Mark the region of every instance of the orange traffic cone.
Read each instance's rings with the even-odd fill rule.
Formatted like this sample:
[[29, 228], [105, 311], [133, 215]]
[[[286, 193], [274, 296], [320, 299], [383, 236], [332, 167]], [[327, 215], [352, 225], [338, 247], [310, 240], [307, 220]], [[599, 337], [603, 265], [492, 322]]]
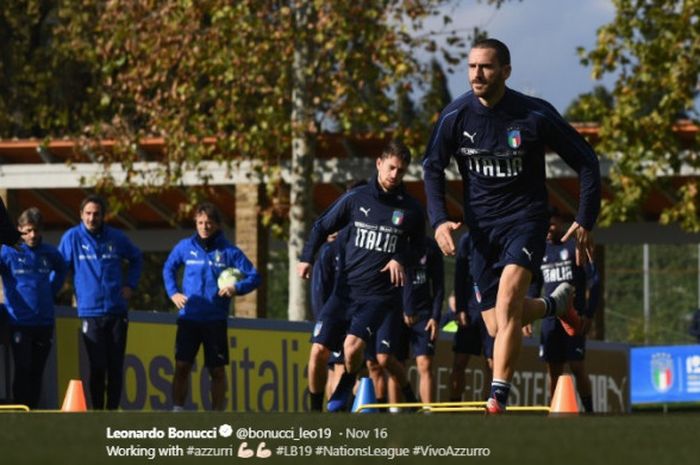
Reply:
[[559, 376], [550, 407], [550, 414], [579, 414], [579, 407], [572, 377], [566, 374]]
[[61, 410], [64, 412], [86, 412], [87, 410], [82, 381], [74, 379], [69, 382], [68, 387]]

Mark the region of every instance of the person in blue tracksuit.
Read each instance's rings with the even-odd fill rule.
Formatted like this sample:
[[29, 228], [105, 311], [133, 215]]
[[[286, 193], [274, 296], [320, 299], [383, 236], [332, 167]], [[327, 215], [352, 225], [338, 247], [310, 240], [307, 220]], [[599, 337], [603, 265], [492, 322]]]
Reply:
[[450, 376], [450, 400], [455, 402], [462, 401], [462, 397], [466, 384], [465, 371], [471, 355], [483, 355], [484, 359], [483, 369], [485, 386], [490, 386], [493, 352], [493, 337], [489, 335], [482, 317], [479, 302], [481, 297], [476, 291], [469, 269], [469, 259], [471, 247], [469, 232], [461, 236], [458, 245], [455, 260], [454, 285], [454, 311], [458, 327], [454, 337], [453, 350], [454, 355], [452, 368]]
[[[226, 239], [221, 230], [221, 216], [213, 204], [205, 202], [195, 208], [195, 221], [196, 233], [178, 243], [170, 253], [163, 267], [163, 278], [166, 292], [178, 309], [177, 329], [175, 347], [176, 366], [172, 384], [174, 411], [183, 410], [187, 394], [189, 376], [200, 345], [204, 346], [204, 364], [208, 368], [211, 378], [212, 410], [223, 410], [225, 406], [225, 367], [229, 362], [229, 346], [227, 338], [227, 322], [232, 298], [252, 292], [260, 285], [261, 278], [254, 266], [241, 250]], [[240, 271], [243, 277], [231, 285], [219, 286], [218, 279], [222, 271], [229, 268], [234, 268]], [[181, 285], [177, 281], [177, 272], [184, 267]]]
[[407, 278], [403, 294], [403, 336], [400, 350], [404, 353], [397, 357], [402, 361], [408, 358], [409, 352], [416, 360], [416, 365], [419, 376], [419, 394], [422, 402], [429, 403], [434, 401], [433, 362], [435, 351], [435, 344], [438, 334], [445, 294], [444, 289], [444, 261], [439, 248], [432, 238], [425, 238], [425, 247], [418, 261], [406, 270]]
[[430, 219], [439, 246], [444, 254], [455, 255], [455, 244], [451, 233], [462, 225], [449, 219], [446, 206], [445, 170], [454, 157], [463, 180], [464, 220], [470, 231], [472, 244], [471, 271], [482, 298], [482, 316], [491, 334], [495, 336], [493, 382], [487, 409], [489, 413], [504, 413], [521, 341], [521, 325], [550, 314], [564, 314], [573, 288], [564, 282], [559, 290], [543, 300], [525, 300], [532, 274], [539, 268], [544, 251], [548, 220], [547, 191], [545, 181], [545, 152], [547, 148], [557, 152], [578, 175], [580, 182], [580, 199], [578, 215], [565, 237], [576, 237], [578, 258], [582, 263], [591, 252], [590, 234], [600, 210], [601, 181], [598, 158], [590, 145], [544, 100], [528, 96], [507, 88], [506, 81], [511, 74], [510, 53], [506, 45], [494, 38], [477, 41], [469, 53], [468, 70], [472, 90], [453, 101], [443, 111], [434, 129], [423, 160], [424, 182]]
[[[322, 360], [327, 360], [331, 352], [343, 349], [346, 370], [327, 406], [329, 411], [342, 410], [346, 408], [356, 376], [362, 365], [365, 345], [390, 311], [400, 304], [400, 288], [405, 282], [405, 266], [415, 259], [411, 250], [420, 250], [424, 239], [424, 216], [420, 204], [406, 193], [402, 181], [410, 160], [410, 151], [400, 142], [392, 141], [376, 160], [377, 176], [366, 185], [353, 189], [342, 196], [315, 221], [298, 263], [297, 272], [303, 278], [309, 279], [315, 254], [329, 235], [347, 226], [347, 237], [343, 251], [343, 264], [337, 288], [322, 310], [322, 318], [315, 328], [311, 357], [317, 350]], [[312, 406], [323, 402], [323, 383], [310, 387]], [[411, 389], [406, 377], [398, 381], [402, 388]], [[335, 307], [346, 308], [345, 312], [333, 310]]]
[[[120, 401], [123, 381], [123, 367], [128, 327], [128, 302], [137, 286], [142, 271], [142, 253], [123, 232], [104, 223], [106, 203], [99, 195], [89, 195], [82, 202], [80, 208], [81, 223], [65, 232], [61, 239], [58, 248], [68, 268], [72, 268], [78, 316], [81, 321], [81, 331], [88, 357], [90, 371], [88, 384], [92, 409], [118, 409]], [[125, 262], [129, 265], [125, 280], [122, 267]]]
[[554, 393], [558, 379], [563, 372], [565, 365], [568, 364], [576, 380], [576, 387], [586, 413], [593, 413], [592, 388], [585, 365], [586, 336], [591, 327], [599, 299], [600, 291], [600, 281], [598, 273], [592, 261], [583, 266], [576, 265], [575, 256], [575, 244], [572, 238], [562, 243], [561, 239], [567, 229], [568, 223], [566, 218], [554, 209], [551, 216], [546, 249], [539, 276], [535, 278], [531, 287], [536, 293], [541, 289], [544, 295], [549, 295], [563, 282], [567, 282], [575, 287], [575, 295], [570, 312], [574, 313], [565, 321], [553, 315], [542, 320], [540, 331], [540, 339], [539, 356], [547, 365], [551, 398]]
[[15, 402], [36, 408], [39, 402], [44, 368], [52, 345], [55, 319], [54, 314], [54, 298], [62, 287], [66, 274], [66, 266], [57, 248], [42, 242], [43, 219], [40, 211], [33, 207], [23, 211], [18, 220], [18, 229], [22, 238], [22, 243], [17, 249], [3, 245], [0, 251], [0, 273], [3, 282], [6, 304], [10, 322], [11, 341], [14, 366], [13, 395]]

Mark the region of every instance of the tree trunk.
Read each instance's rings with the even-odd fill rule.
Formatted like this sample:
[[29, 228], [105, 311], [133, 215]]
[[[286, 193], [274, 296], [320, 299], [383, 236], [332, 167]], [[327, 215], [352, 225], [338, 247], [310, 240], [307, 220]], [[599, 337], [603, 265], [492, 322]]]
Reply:
[[[308, 283], [297, 275], [296, 268], [308, 230], [313, 185], [312, 179], [314, 152], [314, 144], [310, 131], [314, 126], [314, 118], [310, 98], [306, 73], [310, 65], [310, 46], [304, 38], [307, 34], [301, 33], [295, 48], [293, 64], [292, 101], [291, 121], [292, 125], [292, 160], [290, 186], [290, 213], [288, 252], [289, 270], [289, 289], [288, 316], [289, 320], [302, 320], [306, 318], [308, 303]], [[311, 12], [305, 1], [296, 5], [295, 17], [296, 29], [305, 32]]]

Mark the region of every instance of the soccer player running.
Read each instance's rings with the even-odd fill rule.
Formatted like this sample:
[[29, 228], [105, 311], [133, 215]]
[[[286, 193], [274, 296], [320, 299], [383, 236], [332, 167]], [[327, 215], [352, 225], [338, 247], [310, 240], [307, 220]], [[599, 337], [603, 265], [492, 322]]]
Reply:
[[445, 199], [445, 170], [454, 156], [463, 179], [464, 219], [470, 230], [472, 243], [471, 273], [481, 297], [482, 315], [490, 334], [495, 336], [493, 379], [486, 412], [499, 414], [505, 411], [515, 364], [520, 352], [522, 336], [521, 327], [537, 318], [566, 312], [573, 287], [563, 283], [552, 295], [541, 300], [527, 300], [525, 296], [533, 274], [539, 267], [544, 251], [548, 222], [547, 190], [545, 183], [545, 149], [553, 149], [578, 174], [580, 182], [580, 203], [576, 219], [563, 238], [576, 237], [576, 261], [582, 265], [591, 253], [590, 233], [600, 209], [600, 174], [597, 156], [587, 142], [544, 100], [526, 96], [505, 86], [511, 72], [510, 53], [506, 45], [496, 39], [484, 39], [475, 43], [468, 56], [468, 74], [472, 90], [456, 99], [444, 109], [435, 127], [423, 161], [424, 176], [429, 216], [439, 246], [444, 254], [455, 255], [455, 244], [451, 233], [462, 225], [448, 218]]
[[450, 376], [450, 402], [457, 402], [462, 401], [462, 396], [466, 385], [465, 370], [472, 354], [478, 356], [483, 354], [484, 360], [484, 386], [490, 386], [493, 363], [493, 349], [494, 339], [488, 332], [482, 317], [479, 302], [481, 297], [475, 290], [475, 286], [469, 270], [469, 258], [471, 246], [469, 233], [464, 233], [459, 241], [455, 259], [454, 284], [454, 311], [458, 326], [454, 338], [453, 351], [454, 355], [452, 369]]
[[[58, 247], [67, 266], [72, 268], [78, 315], [81, 320], [83, 340], [87, 351], [90, 370], [89, 379], [89, 390], [93, 409], [117, 409], [120, 403], [123, 380], [123, 367], [128, 327], [128, 303], [138, 283], [142, 268], [142, 256], [140, 250], [119, 230], [104, 224], [106, 209], [105, 201], [97, 195], [89, 195], [82, 202], [80, 208], [81, 223], [67, 231], [62, 237]], [[126, 283], [123, 279], [123, 262], [128, 262]]]
[[33, 409], [37, 407], [40, 398], [42, 377], [52, 344], [55, 320], [54, 311], [54, 299], [61, 288], [66, 277], [66, 267], [62, 257], [56, 248], [42, 242], [43, 219], [40, 211], [34, 207], [23, 211], [18, 219], [18, 227], [23, 243], [16, 248], [3, 245], [0, 254], [0, 268], [10, 322], [11, 340], [14, 365], [13, 398], [15, 402], [26, 405]]
[[561, 239], [566, 231], [566, 220], [558, 211], [553, 210], [540, 274], [534, 285], [538, 290], [543, 287], [543, 294], [548, 295], [564, 281], [576, 287], [573, 308], [568, 311], [576, 313], [569, 316], [568, 322], [554, 316], [547, 317], [542, 322], [540, 330], [540, 357], [547, 365], [551, 398], [554, 393], [558, 379], [562, 375], [565, 365], [568, 364], [576, 380], [576, 386], [584, 408], [587, 413], [593, 413], [592, 389], [585, 365], [586, 336], [591, 327], [599, 299], [600, 283], [598, 274], [593, 263], [589, 262], [583, 267], [576, 264], [575, 257], [575, 243], [572, 237], [563, 243]]
[[[223, 410], [225, 406], [225, 367], [229, 362], [229, 345], [227, 337], [227, 322], [232, 297], [249, 293], [258, 287], [261, 280], [259, 274], [245, 254], [225, 238], [221, 229], [221, 217], [214, 205], [205, 201], [196, 207], [194, 216], [196, 233], [178, 243], [170, 253], [163, 267], [163, 279], [167, 294], [179, 310], [175, 346], [176, 364], [172, 387], [174, 411], [182, 411], [187, 397], [188, 381], [200, 345], [204, 346], [204, 364], [208, 368], [211, 379], [212, 410]], [[244, 277], [232, 285], [219, 287], [218, 279], [222, 271], [229, 268], [237, 268]], [[177, 283], [177, 274], [180, 267], [184, 267], [181, 286]]]
[[[409, 148], [397, 141], [391, 141], [376, 160], [377, 176], [366, 185], [347, 192], [316, 220], [298, 262], [297, 271], [300, 276], [308, 279], [311, 274], [314, 256], [329, 234], [347, 227], [340, 280], [333, 294], [322, 310], [321, 321], [315, 326], [311, 357], [320, 352], [319, 360], [325, 363], [331, 351], [343, 350], [346, 370], [327, 405], [328, 411], [341, 411], [347, 409], [357, 374], [363, 363], [365, 346], [389, 312], [400, 303], [400, 288], [405, 282], [405, 266], [411, 264], [412, 256], [411, 249], [419, 250], [424, 238], [424, 215], [418, 202], [406, 193], [402, 181], [411, 159]], [[323, 399], [323, 383], [309, 381], [312, 410], [317, 410]], [[408, 379], [398, 380], [402, 388], [410, 390]], [[345, 308], [345, 313], [333, 308]]]
[[[320, 325], [322, 308], [331, 296], [339, 274], [341, 254], [339, 249], [338, 232], [328, 236], [327, 241], [320, 249], [317, 264], [313, 268], [311, 280], [311, 307], [314, 320]], [[315, 357], [310, 357], [308, 365], [308, 378], [310, 385], [317, 380], [322, 380], [326, 376], [325, 388], [326, 396], [330, 397], [344, 371], [343, 353], [339, 351], [331, 354], [328, 358], [317, 352], [309, 353]], [[322, 411], [322, 403], [314, 405], [316, 411]], [[326, 360], [325, 365], [321, 360]]]
[[435, 343], [438, 333], [445, 293], [444, 288], [444, 264], [442, 254], [435, 241], [431, 238], [425, 238], [425, 247], [417, 263], [406, 269], [407, 278], [404, 290], [403, 321], [405, 329], [405, 356], [398, 358], [403, 361], [408, 358], [409, 346], [410, 352], [416, 359], [416, 365], [419, 376], [419, 393], [422, 403], [433, 403], [434, 393], [433, 360], [435, 352]]

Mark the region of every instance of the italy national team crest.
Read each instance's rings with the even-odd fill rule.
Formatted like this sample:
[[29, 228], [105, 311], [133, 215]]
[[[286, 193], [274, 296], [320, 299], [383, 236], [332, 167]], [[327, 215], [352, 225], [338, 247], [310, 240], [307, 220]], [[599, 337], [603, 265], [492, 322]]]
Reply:
[[652, 385], [657, 392], [668, 392], [673, 385], [674, 379], [674, 371], [673, 360], [670, 354], [666, 353], [657, 353], [651, 356], [651, 369]]
[[396, 226], [398, 226], [402, 224], [404, 219], [404, 214], [403, 210], [394, 210], [392, 217], [392, 223]]
[[521, 145], [522, 141], [520, 131], [517, 129], [509, 129], [507, 135], [508, 143], [509, 147], [513, 149], [517, 149]]
[[569, 256], [569, 251], [566, 249], [562, 249], [560, 252], [560, 258], [563, 262], [564, 261], [568, 260]]

